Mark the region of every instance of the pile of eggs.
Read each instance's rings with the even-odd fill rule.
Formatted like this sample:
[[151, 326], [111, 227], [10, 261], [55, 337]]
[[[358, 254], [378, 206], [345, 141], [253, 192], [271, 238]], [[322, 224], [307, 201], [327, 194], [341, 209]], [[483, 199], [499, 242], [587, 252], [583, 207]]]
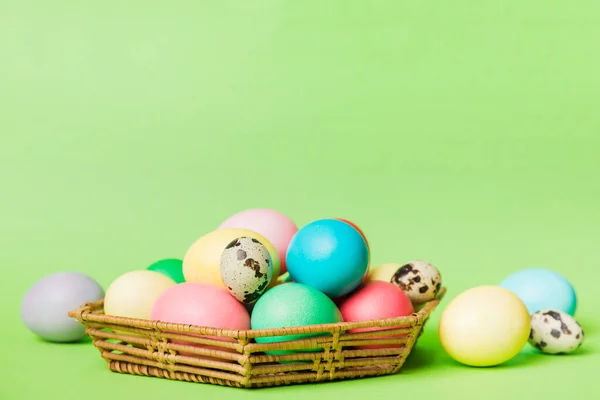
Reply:
[[[289, 217], [277, 211], [268, 209], [248, 209], [231, 216], [213, 230], [193, 241], [181, 259], [172, 258], [160, 260], [144, 269], [128, 271], [116, 277], [104, 292], [91, 278], [79, 274], [65, 273], [44, 278], [29, 290], [23, 302], [22, 317], [29, 329], [47, 340], [64, 342], [77, 340], [84, 336], [84, 329], [66, 314], [84, 303], [104, 299], [104, 313], [108, 315], [235, 330], [264, 329], [344, 322], [354, 322], [412, 315], [420, 305], [436, 297], [442, 285], [440, 271], [430, 263], [418, 260], [401, 263], [389, 263], [372, 267], [370, 246], [362, 230], [352, 222], [341, 218], [328, 218], [315, 220], [299, 228]], [[260, 337], [255, 340], [260, 343], [303, 338], [310, 334], [300, 334], [283, 337]], [[48, 313], [48, 308], [54, 308], [54, 312]]]
[[[127, 271], [114, 279], [106, 291], [89, 276], [72, 272], [60, 272], [41, 279], [25, 295], [21, 308], [22, 322], [37, 335], [52, 342], [73, 342], [85, 337], [85, 328], [67, 313], [85, 303], [104, 299], [104, 312], [109, 315], [235, 330], [263, 329], [382, 319], [411, 315], [421, 305], [435, 298], [442, 287], [442, 278], [439, 270], [428, 261], [416, 260], [400, 263], [391, 262], [372, 267], [370, 246], [362, 230], [352, 222], [341, 218], [330, 218], [315, 220], [299, 228], [288, 216], [272, 209], [249, 209], [237, 213], [194, 241], [180, 259], [162, 259], [143, 269]], [[577, 304], [575, 292], [569, 281], [555, 271], [533, 268], [515, 272], [496, 285], [477, 286], [460, 293], [442, 310], [438, 334], [443, 349], [458, 362], [471, 366], [492, 366], [501, 364], [515, 357], [528, 343], [543, 354], [569, 354], [580, 347], [584, 338], [584, 331], [574, 317]], [[260, 337], [255, 340], [262, 343], [303, 338], [310, 334], [300, 334], [284, 337]]]
[[470, 288], [452, 299], [442, 312], [438, 331], [441, 344], [447, 353], [457, 361], [468, 366], [485, 367], [500, 365], [514, 358], [528, 344], [536, 349], [537, 353], [552, 354], [567, 354], [576, 350], [582, 345], [584, 338], [583, 329], [574, 317], [577, 305], [577, 298], [574, 288], [566, 278], [555, 271], [542, 268], [528, 268], [510, 274], [497, 285], [486, 285]]

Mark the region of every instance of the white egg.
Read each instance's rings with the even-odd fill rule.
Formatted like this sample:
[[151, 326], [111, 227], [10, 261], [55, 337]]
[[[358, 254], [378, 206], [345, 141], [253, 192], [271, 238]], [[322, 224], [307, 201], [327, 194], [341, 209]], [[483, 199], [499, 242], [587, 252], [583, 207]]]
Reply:
[[419, 260], [415, 260], [407, 263], [400, 267], [392, 276], [390, 282], [401, 288], [404, 291], [414, 304], [421, 304], [435, 298], [441, 288], [442, 280], [439, 270], [429, 262]]
[[220, 271], [222, 280], [229, 291], [237, 300], [247, 305], [256, 302], [261, 295], [266, 291], [268, 285], [271, 281], [273, 274], [273, 264], [269, 251], [261, 242], [256, 239], [248, 237], [241, 237], [235, 239], [228, 244], [221, 255], [220, 264]]
[[531, 330], [529, 338], [529, 343], [541, 351], [548, 354], [564, 354], [572, 352], [580, 347], [584, 338], [584, 333], [582, 328], [576, 320], [570, 315], [562, 311], [545, 309], [533, 313], [531, 317]]

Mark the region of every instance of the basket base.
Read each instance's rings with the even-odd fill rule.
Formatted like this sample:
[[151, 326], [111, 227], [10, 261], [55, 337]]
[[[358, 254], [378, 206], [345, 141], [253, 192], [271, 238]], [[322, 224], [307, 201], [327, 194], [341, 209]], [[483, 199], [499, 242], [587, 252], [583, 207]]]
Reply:
[[[404, 357], [398, 365], [374, 366], [357, 368], [353, 368], [346, 370], [338, 370], [332, 379], [329, 374], [323, 374], [322, 378], [318, 380], [317, 373], [304, 372], [280, 374], [269, 377], [262, 377], [257, 381], [253, 382], [251, 381], [246, 384], [232, 380], [215, 378], [194, 374], [163, 369], [129, 362], [112, 360], [108, 361], [108, 366], [110, 370], [117, 373], [152, 377], [189, 382], [214, 384], [224, 386], [243, 388], [257, 388], [309, 383], [318, 383], [352, 379], [353, 380], [363, 378], [395, 374], [404, 362]], [[281, 380], [281, 375], [285, 375], [285, 379]]]
[[139, 364], [112, 360], [107, 362], [110, 370], [118, 373], [153, 377], [190, 382], [215, 384], [223, 386], [244, 387], [241, 383], [224, 379], [203, 376], [189, 373], [173, 371]]

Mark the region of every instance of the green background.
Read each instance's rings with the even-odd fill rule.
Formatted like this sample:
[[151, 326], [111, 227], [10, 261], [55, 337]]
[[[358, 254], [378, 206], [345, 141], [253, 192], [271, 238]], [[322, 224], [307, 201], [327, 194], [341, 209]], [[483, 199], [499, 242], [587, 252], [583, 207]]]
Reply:
[[[297, 398], [321, 396], [412, 398], [506, 398], [569, 397], [600, 389], [594, 370], [599, 365], [598, 280], [600, 225], [600, 3], [596, 1], [422, 1], [418, 0], [332, 1], [221, 0], [217, 1], [28, 1], [0, 2], [0, 263], [3, 273], [0, 283], [3, 358], [0, 364], [0, 399], [61, 398], [70, 399]], [[431, 261], [441, 270], [449, 293], [399, 375], [364, 380], [249, 391], [111, 373], [92, 345], [50, 345], [37, 340], [20, 324], [19, 303], [26, 290], [41, 277], [61, 269], [89, 273], [105, 287], [118, 275], [166, 257], [182, 257], [188, 246], [233, 213], [249, 207], [272, 207], [289, 214], [300, 226], [320, 217], [345, 217], [362, 226], [371, 243], [373, 264], [419, 258]], [[435, 331], [442, 309], [456, 294], [476, 285], [495, 284], [512, 272], [537, 265], [561, 272], [575, 285], [580, 301], [576, 316], [587, 334], [580, 353], [560, 358], [533, 354], [528, 348], [501, 368], [476, 369], [458, 366], [442, 351]]]

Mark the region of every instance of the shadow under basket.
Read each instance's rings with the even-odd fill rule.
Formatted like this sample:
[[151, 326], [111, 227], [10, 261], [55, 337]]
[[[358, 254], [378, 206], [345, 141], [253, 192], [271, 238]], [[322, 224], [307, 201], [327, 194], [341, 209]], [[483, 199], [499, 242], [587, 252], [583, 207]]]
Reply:
[[86, 326], [86, 331], [112, 371], [127, 374], [151, 376], [169, 379], [244, 388], [253, 388], [360, 378], [395, 374], [400, 370], [422, 332], [425, 323], [446, 292], [446, 288], [442, 288], [436, 298], [418, 307], [413, 315], [387, 319], [259, 330], [230, 330], [104, 315], [103, 300], [85, 304], [68, 314]]

